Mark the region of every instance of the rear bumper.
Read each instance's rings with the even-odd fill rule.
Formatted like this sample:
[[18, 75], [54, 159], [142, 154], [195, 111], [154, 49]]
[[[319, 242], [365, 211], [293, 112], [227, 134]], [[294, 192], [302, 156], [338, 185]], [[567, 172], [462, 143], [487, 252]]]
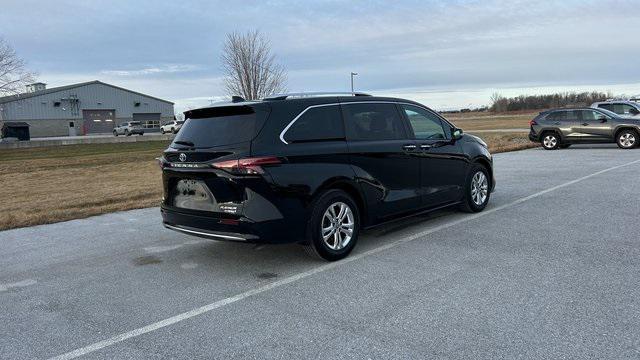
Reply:
[[161, 210], [163, 224], [166, 228], [186, 234], [214, 240], [246, 242], [249, 243], [270, 243], [274, 244], [295, 242], [301, 240], [291, 230], [286, 224], [284, 219], [256, 222], [243, 218], [233, 221], [229, 221], [230, 219], [215, 217], [215, 215], [195, 214], [191, 212], [185, 212], [162, 205]]
[[531, 129], [528, 135], [529, 140], [533, 142], [539, 142], [539, 135], [534, 131], [536, 130]]

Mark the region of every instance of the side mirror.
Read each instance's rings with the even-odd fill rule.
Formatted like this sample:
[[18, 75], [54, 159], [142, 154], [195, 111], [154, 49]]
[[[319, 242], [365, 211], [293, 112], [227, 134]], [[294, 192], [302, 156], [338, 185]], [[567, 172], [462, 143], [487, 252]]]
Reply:
[[463, 134], [463, 130], [458, 128], [454, 128], [452, 131], [452, 138], [455, 140], [457, 140], [461, 138]]

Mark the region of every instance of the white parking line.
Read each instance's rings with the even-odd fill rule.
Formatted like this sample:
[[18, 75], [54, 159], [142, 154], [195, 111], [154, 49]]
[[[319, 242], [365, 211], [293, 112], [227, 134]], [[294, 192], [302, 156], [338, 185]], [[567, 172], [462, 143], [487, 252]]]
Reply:
[[549, 188], [500, 206], [488, 209], [482, 212], [463, 217], [398, 240], [336, 262], [329, 263], [307, 271], [293, 275], [271, 283], [203, 306], [168, 318], [137, 329], [132, 330], [52, 358], [49, 360], [62, 360], [73, 359], [99, 350], [115, 344], [177, 323], [203, 314], [250, 297], [300, 280], [308, 277], [392, 248], [453, 226], [479, 218], [516, 205], [554, 191], [616, 169], [639, 163], [640, 159], [605, 169], [571, 181]]

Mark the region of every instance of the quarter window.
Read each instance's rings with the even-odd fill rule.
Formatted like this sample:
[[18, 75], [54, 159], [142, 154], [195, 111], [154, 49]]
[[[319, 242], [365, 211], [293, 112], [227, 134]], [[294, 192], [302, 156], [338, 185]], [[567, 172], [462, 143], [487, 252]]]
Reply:
[[408, 118], [414, 133], [417, 140], [438, 140], [447, 139], [448, 137], [443, 127], [441, 119], [436, 115], [424, 109], [415, 106], [407, 105], [400, 105]]
[[406, 139], [406, 134], [402, 120], [394, 104], [367, 103], [363, 104], [351, 104], [347, 103], [342, 106], [346, 127], [348, 140], [387, 140]]
[[309, 108], [300, 116], [286, 132], [284, 136], [285, 141], [289, 143], [300, 142], [321, 141], [342, 140], [345, 138], [343, 125], [339, 107], [338, 105], [331, 105], [329, 106], [324, 106]]

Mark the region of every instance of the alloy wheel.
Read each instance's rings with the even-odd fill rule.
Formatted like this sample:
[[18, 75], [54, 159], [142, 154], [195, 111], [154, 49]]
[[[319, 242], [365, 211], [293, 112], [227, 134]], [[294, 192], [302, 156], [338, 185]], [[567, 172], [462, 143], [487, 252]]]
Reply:
[[543, 141], [543, 145], [547, 148], [552, 148], [556, 146], [557, 144], [557, 138], [553, 135], [548, 135], [544, 137]]
[[486, 200], [488, 195], [488, 180], [486, 176], [482, 171], [477, 171], [474, 175], [472, 179], [471, 186], [471, 196], [472, 200], [476, 206], [482, 206]]
[[323, 215], [321, 227], [321, 234], [324, 242], [331, 250], [340, 250], [346, 247], [352, 240], [355, 226], [354, 217], [352, 210], [348, 205], [342, 202], [337, 202], [330, 205]]
[[625, 132], [620, 136], [619, 141], [622, 146], [626, 148], [632, 147], [635, 145], [636, 141], [634, 134], [627, 132]]

